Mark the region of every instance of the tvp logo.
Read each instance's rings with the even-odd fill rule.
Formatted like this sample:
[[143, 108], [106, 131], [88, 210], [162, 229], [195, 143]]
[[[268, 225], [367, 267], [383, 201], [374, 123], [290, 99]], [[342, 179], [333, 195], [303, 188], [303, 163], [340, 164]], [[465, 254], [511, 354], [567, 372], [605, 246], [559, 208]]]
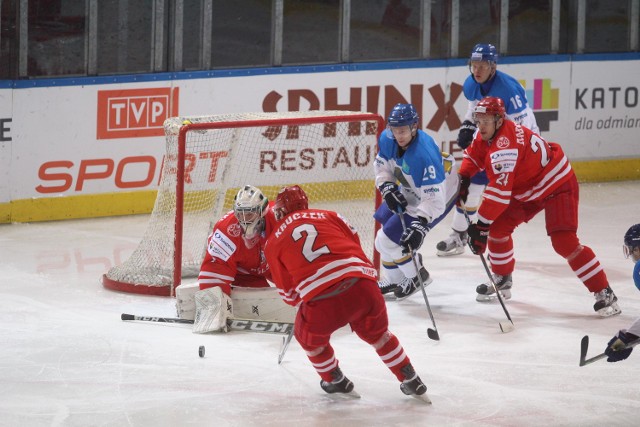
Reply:
[[559, 99], [559, 89], [551, 87], [551, 79], [534, 79], [533, 84], [533, 89], [527, 89], [526, 81], [519, 81], [525, 88], [527, 98], [531, 107], [534, 112], [537, 124], [541, 132], [545, 132], [550, 130], [550, 121], [558, 121]]
[[97, 120], [97, 139], [107, 139], [141, 137], [160, 136], [164, 135], [163, 124], [165, 119], [178, 115], [179, 88], [149, 88], [145, 89], [113, 90], [98, 91]]

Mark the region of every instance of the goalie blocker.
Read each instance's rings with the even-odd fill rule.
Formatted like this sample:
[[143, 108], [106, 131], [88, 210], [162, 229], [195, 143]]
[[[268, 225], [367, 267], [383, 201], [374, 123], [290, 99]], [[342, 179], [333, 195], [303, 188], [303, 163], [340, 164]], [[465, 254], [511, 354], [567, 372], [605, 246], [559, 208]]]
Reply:
[[[203, 333], [215, 331], [226, 331], [227, 318], [242, 319], [273, 322], [293, 323], [295, 318], [295, 309], [283, 302], [276, 288], [250, 288], [232, 287], [231, 299], [217, 287], [211, 288], [201, 291], [197, 283], [183, 284], [176, 288], [176, 306], [178, 317], [184, 319], [194, 320], [194, 333]], [[196, 315], [200, 308], [200, 317]]]

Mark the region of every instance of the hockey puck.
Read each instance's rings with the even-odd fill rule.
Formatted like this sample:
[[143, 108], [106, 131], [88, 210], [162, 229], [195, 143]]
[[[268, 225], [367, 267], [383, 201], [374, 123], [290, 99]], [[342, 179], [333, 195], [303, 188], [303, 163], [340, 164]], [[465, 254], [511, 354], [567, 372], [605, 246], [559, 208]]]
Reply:
[[200, 346], [199, 349], [199, 357], [203, 358], [205, 355], [205, 346]]

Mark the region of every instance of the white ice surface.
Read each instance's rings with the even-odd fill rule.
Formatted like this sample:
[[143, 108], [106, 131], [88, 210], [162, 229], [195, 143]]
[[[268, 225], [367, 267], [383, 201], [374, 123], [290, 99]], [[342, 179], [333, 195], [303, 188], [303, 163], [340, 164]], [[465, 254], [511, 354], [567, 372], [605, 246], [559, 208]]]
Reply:
[[[441, 341], [428, 340], [426, 331], [431, 325], [421, 293], [399, 303], [388, 303], [391, 330], [397, 335], [428, 388], [433, 405], [427, 406], [402, 394], [396, 380], [369, 346], [344, 329], [337, 332], [332, 341], [343, 370], [363, 397], [358, 400], [334, 399], [319, 388], [319, 379], [297, 343], [292, 342], [281, 366], [276, 363], [282, 335], [239, 332], [204, 336], [191, 334], [190, 326], [121, 322], [120, 313], [174, 316], [174, 306], [171, 298], [132, 295], [105, 290], [99, 282], [101, 275], [132, 252], [143, 233], [148, 216], [137, 216], [0, 226], [0, 426], [364, 426], [421, 425], [438, 426], [631, 426], [640, 423], [640, 349], [627, 360], [613, 364], [604, 360], [579, 368], [579, 342], [585, 334], [591, 338], [588, 358], [601, 353], [611, 336], [640, 316], [640, 295], [630, 278], [633, 264], [622, 256], [622, 236], [629, 226], [640, 221], [640, 181], [581, 185], [580, 239], [595, 250], [618, 297], [623, 314], [600, 320], [591, 308], [595, 300], [553, 250], [544, 230], [543, 214], [515, 231], [517, 265], [514, 274], [513, 298], [506, 303], [516, 327], [512, 333], [500, 333], [499, 322], [507, 320], [499, 304], [476, 303], [474, 287], [487, 278], [479, 258], [468, 253], [454, 258], [436, 258], [434, 245], [449, 233], [449, 218], [430, 233], [422, 249], [426, 264], [435, 281], [427, 289]], [[198, 346], [206, 345], [206, 357], [198, 358]]]

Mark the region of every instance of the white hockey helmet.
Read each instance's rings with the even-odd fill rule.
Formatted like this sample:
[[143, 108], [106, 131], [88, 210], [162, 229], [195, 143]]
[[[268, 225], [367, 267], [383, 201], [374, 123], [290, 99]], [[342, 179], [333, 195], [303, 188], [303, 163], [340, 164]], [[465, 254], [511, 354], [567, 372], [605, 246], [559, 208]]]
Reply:
[[251, 185], [245, 185], [237, 194], [234, 199], [233, 211], [243, 231], [245, 238], [252, 239], [258, 236], [264, 229], [264, 216], [266, 215], [268, 204], [268, 200], [258, 188]]

